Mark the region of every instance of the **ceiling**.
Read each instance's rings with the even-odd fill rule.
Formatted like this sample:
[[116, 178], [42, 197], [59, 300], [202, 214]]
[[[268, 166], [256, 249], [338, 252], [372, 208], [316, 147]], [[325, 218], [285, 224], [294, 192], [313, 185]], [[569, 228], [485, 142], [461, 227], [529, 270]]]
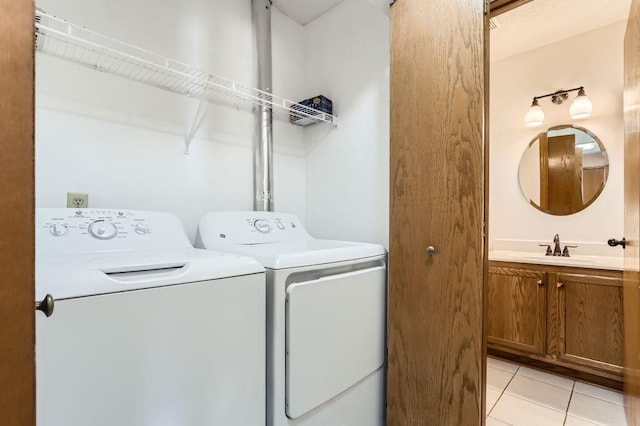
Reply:
[[305, 25], [317, 18], [345, 0], [273, 0], [274, 6], [280, 11], [295, 21], [303, 25]]
[[630, 9], [631, 0], [535, 0], [497, 17], [499, 27], [491, 31], [491, 62], [502, 59], [614, 23], [626, 20]]

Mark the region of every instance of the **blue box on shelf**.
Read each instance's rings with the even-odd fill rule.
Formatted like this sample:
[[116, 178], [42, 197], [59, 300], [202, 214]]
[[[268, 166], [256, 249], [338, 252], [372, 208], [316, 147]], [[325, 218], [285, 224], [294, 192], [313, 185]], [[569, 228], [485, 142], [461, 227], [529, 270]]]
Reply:
[[303, 100], [291, 106], [292, 111], [290, 115], [290, 122], [297, 125], [306, 126], [317, 123], [318, 121], [309, 116], [321, 115], [322, 113], [333, 114], [332, 105], [332, 101], [321, 94], [312, 98]]

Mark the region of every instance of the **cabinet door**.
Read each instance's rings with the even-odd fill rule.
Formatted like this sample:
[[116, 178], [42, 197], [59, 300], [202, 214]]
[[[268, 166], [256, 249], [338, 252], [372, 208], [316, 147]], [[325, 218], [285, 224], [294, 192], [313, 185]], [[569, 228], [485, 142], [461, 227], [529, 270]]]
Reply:
[[546, 321], [546, 304], [545, 273], [531, 270], [499, 267], [490, 267], [489, 272], [487, 310], [487, 342], [491, 345], [496, 347], [509, 348], [524, 352], [543, 355], [545, 351]]
[[557, 274], [559, 331], [559, 358], [574, 363], [602, 369], [616, 373], [622, 373], [623, 353], [623, 344], [622, 279], [615, 277], [605, 277], [589, 275], [567, 274]]

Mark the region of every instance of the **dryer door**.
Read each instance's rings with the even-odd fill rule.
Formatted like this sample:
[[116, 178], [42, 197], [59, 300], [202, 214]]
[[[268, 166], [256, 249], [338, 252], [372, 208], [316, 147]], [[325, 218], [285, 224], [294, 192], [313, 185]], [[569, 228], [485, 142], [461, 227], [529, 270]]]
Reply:
[[331, 276], [291, 285], [287, 288], [286, 327], [286, 412], [288, 417], [296, 418], [315, 408], [344, 391], [382, 366], [384, 362], [384, 351], [386, 312], [386, 269], [382, 266], [364, 270]]

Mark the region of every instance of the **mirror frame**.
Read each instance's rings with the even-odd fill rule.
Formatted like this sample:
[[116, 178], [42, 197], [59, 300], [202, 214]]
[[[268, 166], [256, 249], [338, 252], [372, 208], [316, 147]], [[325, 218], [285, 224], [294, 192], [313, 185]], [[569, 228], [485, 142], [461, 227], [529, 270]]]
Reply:
[[[518, 175], [518, 185], [521, 193], [527, 202], [537, 210], [543, 213], [553, 216], [569, 216], [583, 211], [593, 204], [600, 196], [604, 190], [609, 179], [610, 164], [608, 154], [601, 140], [591, 131], [583, 127], [570, 124], [562, 124], [547, 128], [546, 130], [537, 134], [527, 145], [520, 158], [517, 175]], [[520, 180], [520, 169], [522, 160], [522, 156], [543, 134], [547, 134], [549, 131], [566, 129], [568, 128], [572, 128], [588, 134], [598, 145], [602, 153], [605, 157], [607, 161], [606, 179], [599, 190], [594, 195], [588, 203], [584, 204], [581, 209], [571, 213], [563, 214], [555, 214], [543, 209], [532, 201], [524, 192]]]

